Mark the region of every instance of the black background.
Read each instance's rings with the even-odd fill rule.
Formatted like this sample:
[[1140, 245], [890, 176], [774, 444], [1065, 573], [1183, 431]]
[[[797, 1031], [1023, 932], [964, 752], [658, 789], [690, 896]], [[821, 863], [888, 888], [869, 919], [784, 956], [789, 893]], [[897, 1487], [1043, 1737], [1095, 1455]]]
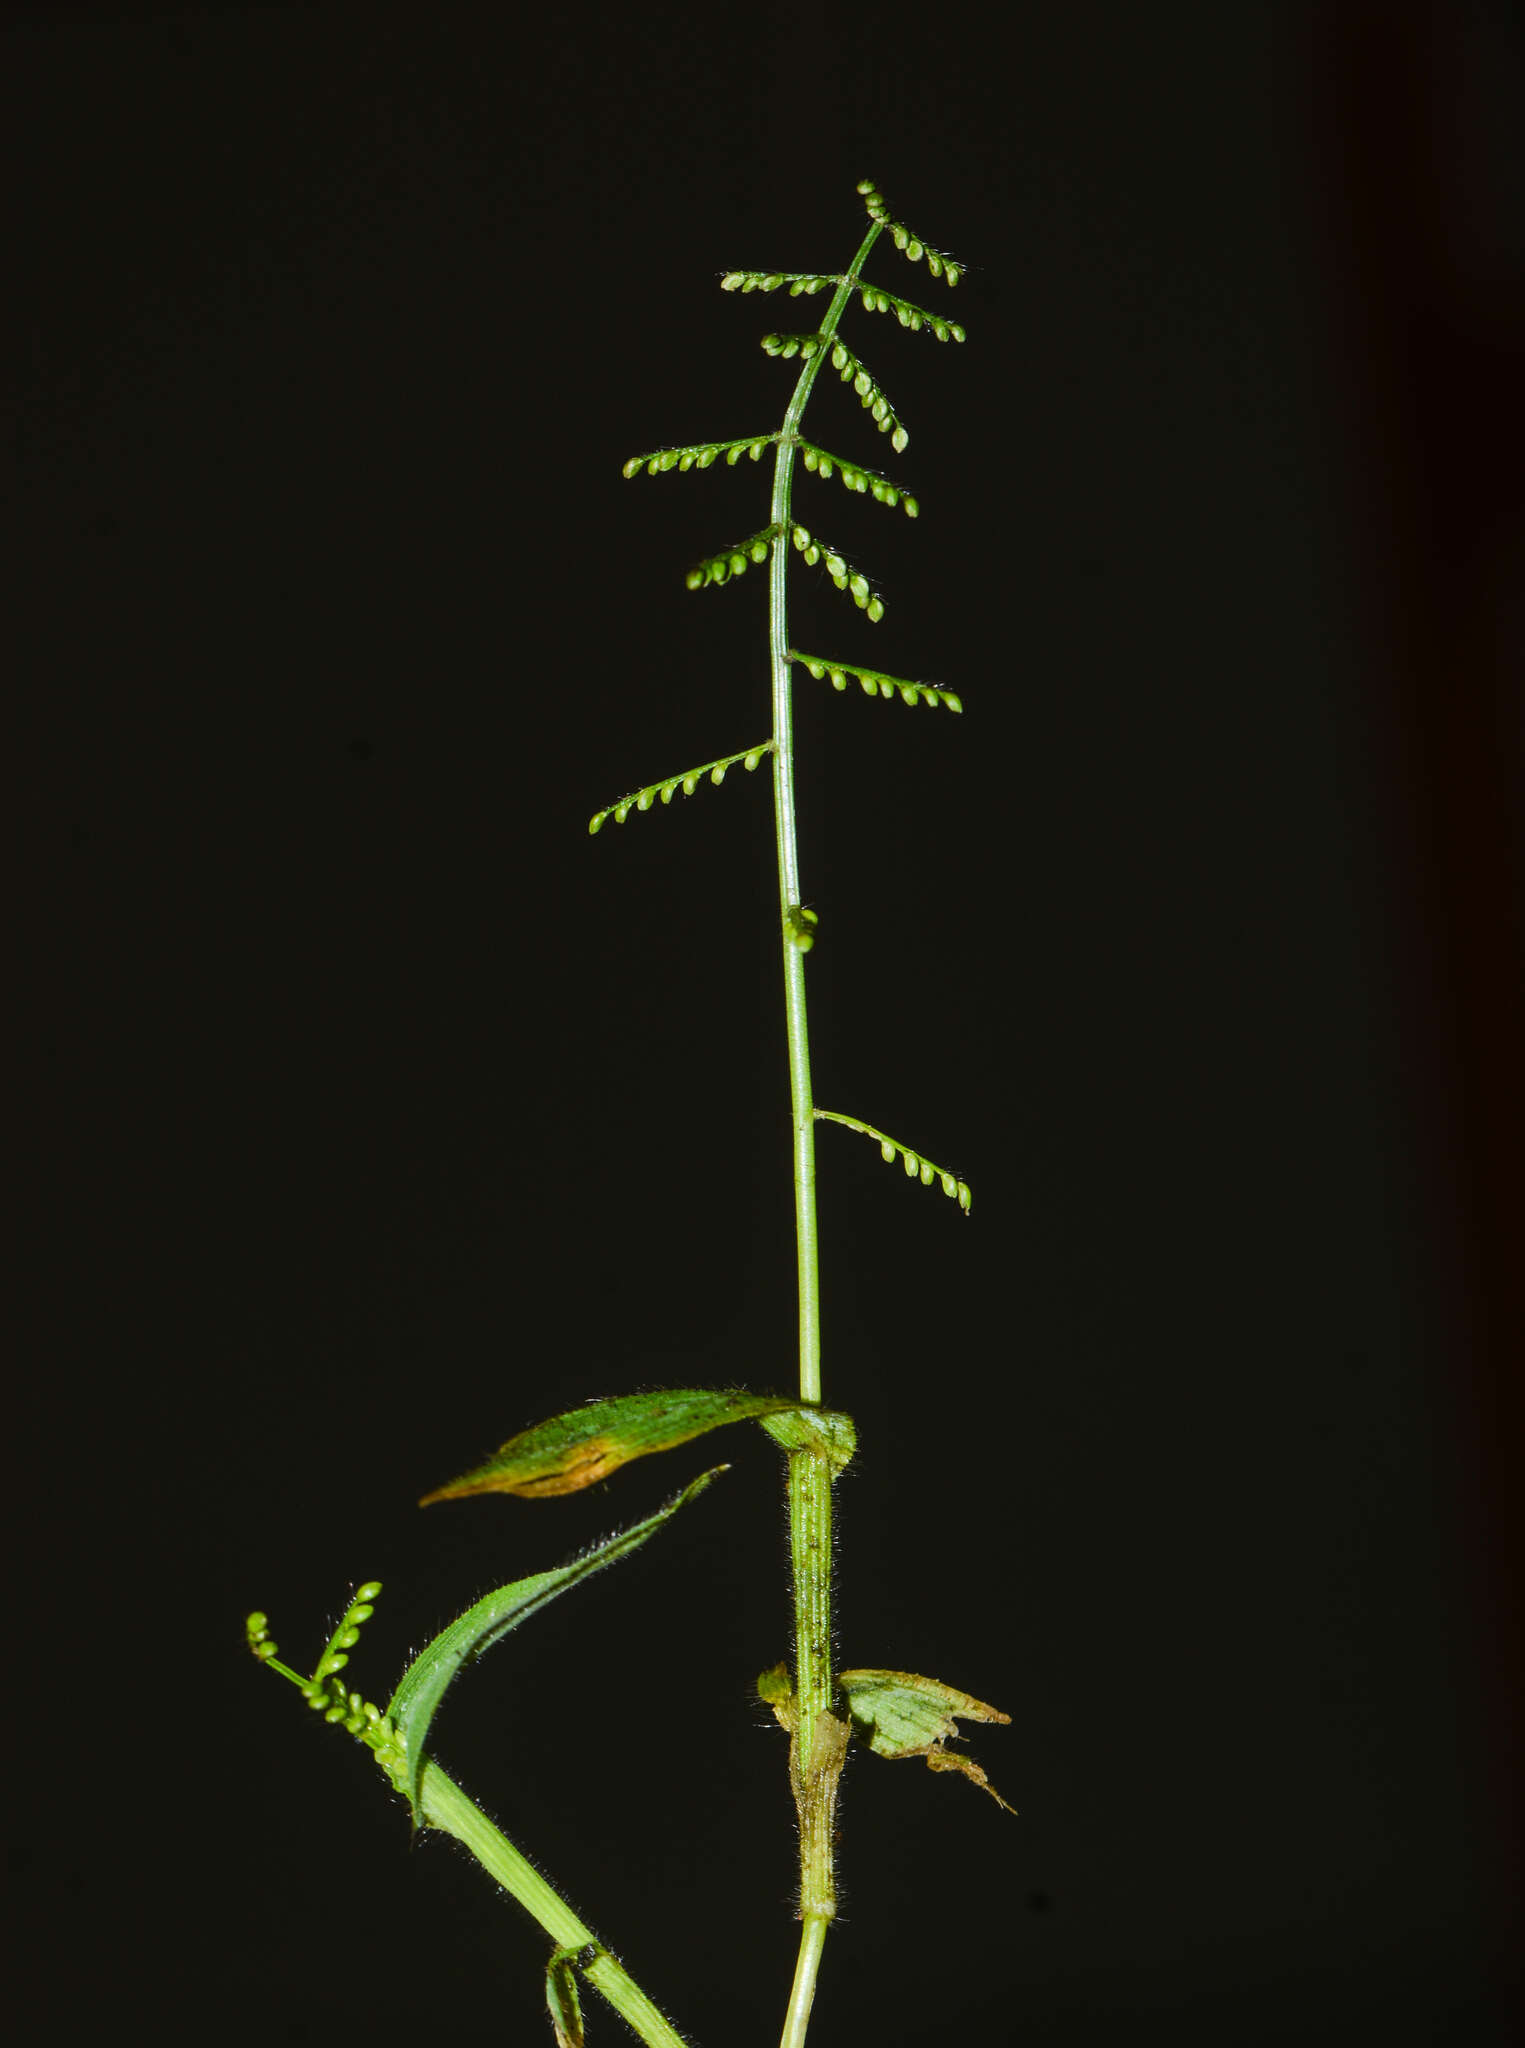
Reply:
[[[870, 1118], [974, 1183], [970, 1221], [842, 1130], [820, 1134], [827, 1398], [856, 1415], [863, 1451], [840, 1489], [840, 1660], [933, 1672], [1012, 1713], [971, 1745], [1021, 1817], [916, 1764], [854, 1763], [843, 1796], [845, 1902], [816, 2007], [821, 2041], [1110, 2040], [1496, 2043], [1506, 2037], [1510, 1519], [1494, 1282], [1466, 1253], [1500, 1217], [1478, 1150], [1455, 906], [1518, 904], [1519, 871], [1450, 866], [1425, 750], [1426, 659], [1403, 550], [1427, 506], [1446, 561], [1477, 558], [1466, 487], [1439, 509], [1401, 349], [1363, 283], [1354, 155], [1381, 167], [1392, 75], [1420, 78], [1418, 130], [1468, 139], [1437, 233], [1459, 301], [1519, 308], [1511, 46], [1493, 9], [1467, 6], [1446, 63], [1424, 11], [1174, 5], [1017, 9], [998, 31], [966, 9], [535, 14], [456, 8], [35, 9], [4, 38], [21, 354], [16, 592], [25, 891], [38, 948], [23, 975], [23, 1257], [36, 1347], [22, 1383], [16, 1677], [42, 1711], [13, 1756], [19, 1923], [43, 2022], [67, 2030], [81, 1972], [156, 2039], [539, 2038], [541, 1937], [444, 1843], [409, 1841], [367, 1758], [246, 1660], [240, 1620], [256, 1604], [304, 1666], [359, 1578], [388, 1585], [352, 1670], [382, 1700], [411, 1648], [488, 1586], [553, 1564], [725, 1456], [733, 1470], [655, 1543], [498, 1648], [440, 1720], [439, 1750], [700, 2045], [773, 2039], [793, 1962], [785, 1747], [751, 1690], [789, 1641], [778, 1458], [758, 1432], [731, 1432], [567, 1501], [411, 1505], [517, 1428], [587, 1396], [669, 1384], [791, 1382], [792, 1242], [771, 825], [762, 773], [588, 838], [586, 816], [624, 790], [766, 735], [764, 578], [689, 595], [687, 564], [766, 520], [765, 470], [622, 480], [632, 451], [771, 428], [795, 373], [755, 348], [791, 302], [719, 295], [726, 267], [840, 268], [862, 235], [857, 178], [971, 268], [952, 296], [882, 247], [873, 276], [966, 322], [963, 349], [854, 313], [847, 331], [912, 429], [898, 460], [835, 380], [818, 384], [808, 430], [919, 491], [917, 524], [805, 477], [796, 512], [876, 573], [889, 608], [875, 628], [810, 572], [795, 575], [796, 642], [960, 689], [963, 719], [798, 685], [805, 878], [822, 930], [810, 967], [818, 1101]], [[1444, 684], [1508, 750], [1504, 670], [1487, 658]], [[1506, 926], [1482, 914], [1473, 949], [1508, 989]], [[1506, 444], [1474, 414], [1477, 490]]]

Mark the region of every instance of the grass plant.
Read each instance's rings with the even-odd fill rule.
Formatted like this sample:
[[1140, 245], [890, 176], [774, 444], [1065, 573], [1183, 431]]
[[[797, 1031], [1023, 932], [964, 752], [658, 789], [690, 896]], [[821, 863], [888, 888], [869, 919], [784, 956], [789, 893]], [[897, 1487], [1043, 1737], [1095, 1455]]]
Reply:
[[[818, 566], [875, 623], [885, 603], [866, 575], [794, 517], [794, 488], [800, 469], [915, 518], [918, 500], [871, 466], [805, 439], [800, 427], [817, 378], [829, 364], [899, 455], [910, 438], [877, 379], [839, 336], [853, 302], [943, 342], [965, 339], [960, 325], [866, 281], [863, 267], [882, 238], [944, 286], [956, 286], [963, 266], [891, 217], [881, 193], [862, 182], [869, 229], [843, 273], [732, 271], [720, 280], [725, 291], [828, 298], [816, 330], [766, 334], [764, 351], [800, 366], [780, 427], [760, 435], [660, 449], [628, 460], [627, 478], [773, 458], [768, 524], [698, 563], [687, 575], [690, 589], [729, 585], [766, 564], [772, 727], [767, 739], [637, 789], [592, 815], [590, 833], [770, 760], [772, 773], [795, 1202], [798, 1388], [782, 1394], [728, 1387], [672, 1389], [602, 1398], [521, 1431], [483, 1463], [423, 1496], [426, 1503], [498, 1492], [533, 1499], [573, 1492], [607, 1479], [622, 1465], [730, 1425], [756, 1423], [778, 1443], [786, 1459], [794, 1614], [793, 1668], [781, 1663], [759, 1677], [758, 1692], [790, 1735], [789, 1772], [798, 1821], [800, 1939], [781, 2048], [803, 2048], [828, 1931], [837, 1910], [835, 1801], [851, 1742], [891, 1759], [921, 1756], [932, 1769], [961, 1773], [1005, 1805], [969, 1756], [949, 1748], [960, 1720], [1006, 1722], [1007, 1715], [933, 1678], [880, 1668], [833, 1669], [833, 1484], [856, 1449], [853, 1421], [823, 1398], [816, 1194], [816, 1126], [832, 1122], [876, 1141], [885, 1160], [970, 1212], [971, 1189], [957, 1174], [856, 1116], [819, 1107], [812, 1096], [806, 966], [819, 924], [799, 876], [792, 693], [797, 673], [910, 706], [962, 712], [960, 697], [945, 686], [794, 648], [788, 624], [789, 569]], [[566, 1563], [499, 1588], [471, 1606], [412, 1661], [383, 1709], [349, 1686], [346, 1668], [381, 1586], [361, 1584], [310, 1675], [283, 1664], [263, 1613], [247, 1617], [253, 1655], [298, 1688], [310, 1708], [369, 1747], [415, 1825], [454, 1835], [538, 1923], [551, 1944], [543, 1965], [549, 2014], [559, 2048], [583, 2042], [580, 1982], [598, 1990], [651, 2048], [684, 2048], [678, 2031], [534, 1866], [448, 1777], [433, 1754], [433, 1720], [456, 1674], [550, 1602], [645, 1543], [711, 1484], [723, 1466], [702, 1473], [657, 1511]]]

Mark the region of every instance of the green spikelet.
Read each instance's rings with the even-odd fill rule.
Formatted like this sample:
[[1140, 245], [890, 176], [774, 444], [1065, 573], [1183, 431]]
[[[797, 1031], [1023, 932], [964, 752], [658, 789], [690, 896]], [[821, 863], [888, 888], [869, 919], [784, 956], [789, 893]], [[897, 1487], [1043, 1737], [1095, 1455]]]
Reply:
[[256, 1659], [299, 1688], [310, 1709], [331, 1725], [338, 1726], [371, 1749], [384, 1772], [400, 1790], [406, 1770], [406, 1743], [394, 1723], [383, 1711], [357, 1691], [347, 1689], [338, 1673], [348, 1665], [348, 1653], [358, 1641], [363, 1623], [370, 1617], [382, 1589], [379, 1581], [360, 1586], [333, 1633], [311, 1677], [305, 1678], [279, 1661], [277, 1645], [269, 1633], [268, 1616], [257, 1610], [246, 1618], [246, 1638]]
[[815, 679], [829, 678], [834, 689], [845, 692], [849, 679], [857, 679], [865, 695], [892, 699], [897, 696], [909, 706], [924, 702], [930, 707], [941, 705], [956, 713], [963, 711], [962, 699], [955, 693], [938, 685], [891, 675], [874, 669], [791, 650], [788, 659], [805, 667]]
[[793, 543], [808, 565], [822, 564], [838, 589], [851, 595], [855, 604], [866, 613], [870, 620], [877, 623], [883, 617], [884, 605], [882, 597], [872, 589], [868, 578], [854, 567], [839, 553], [814, 537], [809, 530], [794, 522], [790, 530]]
[[883, 313], [893, 313], [902, 326], [912, 331], [927, 330], [939, 340], [963, 342], [967, 336], [963, 327], [871, 284], [860, 284], [860, 299], [866, 310]]
[[588, 825], [589, 835], [596, 835], [610, 816], [621, 825], [632, 811], [646, 812], [658, 798], [666, 806], [680, 790], [684, 796], [692, 796], [703, 779], [717, 786], [724, 782], [727, 770], [739, 763], [749, 773], [755, 770], [765, 755], [773, 751], [774, 743], [771, 738], [753, 747], [706, 763], [629, 794], [613, 804], [594, 814]]
[[693, 566], [686, 576], [686, 584], [690, 591], [712, 585], [721, 585], [745, 573], [749, 565], [763, 563], [768, 559], [773, 543], [779, 536], [779, 528], [770, 526]]
[[707, 469], [722, 455], [732, 467], [745, 452], [754, 461], [761, 459], [764, 449], [779, 438], [775, 431], [757, 436], [744, 437], [738, 440], [698, 444], [647, 452], [627, 459], [621, 472], [627, 479], [635, 476], [644, 468], [648, 474], [654, 475], [674, 470]]
[[869, 217], [883, 224], [897, 249], [913, 262], [925, 259], [931, 275], [943, 278], [950, 287], [956, 286], [965, 267], [946, 252], [936, 248], [905, 225], [892, 218], [882, 195], [871, 180], [864, 180], [856, 187], [864, 199]]
[[844, 383], [850, 384], [862, 405], [870, 414], [879, 430], [891, 435], [891, 444], [898, 453], [903, 452], [909, 442], [910, 435], [898, 418], [881, 389], [859, 360], [839, 339], [833, 346], [831, 361]]
[[893, 484], [876, 471], [869, 470], [803, 439], [797, 441], [804, 469], [827, 479], [837, 472], [845, 487], [853, 491], [871, 494], [876, 501], [903, 509], [908, 517], [918, 517], [920, 507], [917, 499]]
[[791, 296], [812, 295], [824, 289], [833, 289], [842, 281], [839, 274], [762, 272], [746, 270], [725, 273], [720, 280], [722, 290], [747, 292], [758, 291], [771, 292], [787, 284]]
[[797, 355], [807, 360], [820, 351], [823, 344], [818, 332], [804, 333], [770, 333], [763, 336], [760, 345], [767, 354], [778, 358], [791, 358]]
[[814, 1112], [815, 1119], [837, 1123], [869, 1137], [879, 1143], [881, 1154], [886, 1163], [893, 1163], [898, 1156], [908, 1177], [920, 1180], [925, 1187], [938, 1183], [947, 1197], [957, 1201], [961, 1211], [967, 1215], [972, 1207], [972, 1193], [969, 1185], [956, 1175], [863, 1121], [849, 1116], [816, 1108]]

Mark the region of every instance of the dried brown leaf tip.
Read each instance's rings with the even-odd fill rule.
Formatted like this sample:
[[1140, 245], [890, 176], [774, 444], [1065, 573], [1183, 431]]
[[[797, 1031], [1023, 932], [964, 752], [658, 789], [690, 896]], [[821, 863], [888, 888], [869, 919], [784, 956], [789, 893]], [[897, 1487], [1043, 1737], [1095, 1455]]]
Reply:
[[958, 1719], [1009, 1725], [1010, 1716], [939, 1681], [913, 1674], [877, 1669], [840, 1671], [837, 1682], [846, 1697], [855, 1733], [878, 1755], [893, 1759], [924, 1756], [930, 1770], [958, 1772], [982, 1788], [1008, 1812], [1017, 1812], [991, 1785], [984, 1770], [971, 1759], [943, 1747], [950, 1738], [958, 1738]]

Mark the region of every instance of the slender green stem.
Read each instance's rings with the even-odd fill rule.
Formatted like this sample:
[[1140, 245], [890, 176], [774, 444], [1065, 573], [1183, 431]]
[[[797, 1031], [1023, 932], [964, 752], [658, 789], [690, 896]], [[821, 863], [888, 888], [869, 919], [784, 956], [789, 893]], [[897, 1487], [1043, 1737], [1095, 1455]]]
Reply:
[[[791, 546], [792, 474], [799, 427], [816, 375], [831, 350], [837, 326], [883, 223], [874, 222], [839, 284], [819, 328], [821, 344], [804, 362], [777, 441], [770, 517], [776, 531], [770, 562], [769, 608], [775, 810], [795, 1185], [800, 1395], [811, 1404], [822, 1400], [819, 1267], [815, 1195], [815, 1115], [811, 1085], [804, 962], [810, 939], [800, 881], [795, 808], [790, 645], [787, 614], [787, 572]], [[830, 1471], [824, 1452], [801, 1451], [789, 1457], [789, 1491], [795, 1622], [795, 1727], [791, 1747], [791, 1772], [800, 1824], [802, 1938], [784, 2039], [785, 2048], [803, 2044], [827, 1924], [836, 1912], [832, 1838], [836, 1785], [846, 1731], [833, 1714], [830, 1629], [832, 1558]]]
[[[687, 2048], [680, 2035], [574, 1911], [518, 1849], [430, 1757], [425, 1759], [419, 1778], [419, 1812], [422, 1823], [452, 1835], [473, 1853], [486, 1870], [550, 1935], [558, 1951], [570, 1955], [587, 1978], [651, 2048]], [[249, 1616], [250, 1643], [261, 1644], [260, 1661], [318, 1705], [327, 1696], [318, 1677], [307, 1679], [276, 1658], [263, 1612]], [[369, 1725], [345, 1723], [374, 1753], [396, 1785], [396, 1731], [369, 1707]], [[350, 1618], [348, 1613], [319, 1662], [320, 1674], [327, 1666]], [[379, 1585], [361, 1591], [380, 1592]]]
[[582, 1972], [650, 2048], [686, 2048], [681, 2037], [613, 1955], [609, 1953], [554, 1889], [462, 1790], [431, 1760], [425, 1763], [421, 1784], [421, 1802], [426, 1823], [459, 1839], [550, 1935], [560, 1950], [593, 1951], [580, 1966]]
[[803, 2048], [805, 2040], [828, 1922], [823, 1916], [806, 1915], [780, 2048]]

